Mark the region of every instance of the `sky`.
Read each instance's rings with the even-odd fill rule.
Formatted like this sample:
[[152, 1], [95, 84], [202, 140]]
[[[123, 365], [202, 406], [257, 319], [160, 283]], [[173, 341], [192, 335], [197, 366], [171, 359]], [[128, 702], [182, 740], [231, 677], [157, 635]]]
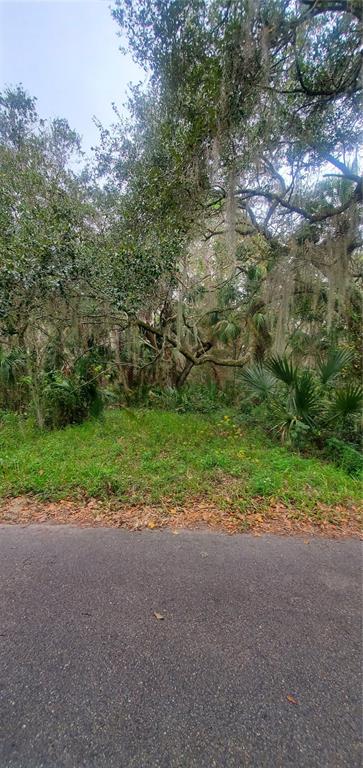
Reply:
[[98, 132], [92, 121], [94, 115], [106, 126], [113, 120], [112, 101], [121, 106], [125, 100], [128, 83], [144, 80], [144, 73], [132, 60], [131, 56], [120, 52], [121, 41], [117, 34], [118, 28], [110, 13], [110, 0], [0, 0], [0, 89], [21, 83], [30, 95], [37, 97], [38, 114], [43, 118], [63, 117], [68, 119], [70, 126], [83, 136], [82, 146], [87, 153], [97, 140]]

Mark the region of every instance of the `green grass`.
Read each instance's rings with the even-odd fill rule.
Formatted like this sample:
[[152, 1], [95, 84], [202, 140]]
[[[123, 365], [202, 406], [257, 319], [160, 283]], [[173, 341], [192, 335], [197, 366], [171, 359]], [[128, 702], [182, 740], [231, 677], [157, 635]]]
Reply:
[[229, 416], [205, 416], [146, 410], [109, 410], [102, 420], [94, 420], [58, 431], [41, 433], [28, 421], [9, 416], [0, 421], [0, 496], [34, 493], [48, 499], [85, 495], [103, 498], [115, 496], [128, 503], [159, 503], [166, 500], [171, 504], [183, 503], [188, 498], [204, 496], [224, 506], [245, 511], [256, 496], [267, 500], [281, 500], [302, 513], [313, 511], [320, 502], [330, 505], [358, 503], [362, 494], [359, 480], [351, 478], [342, 470], [313, 458], [301, 457], [271, 442], [263, 435], [246, 428], [236, 426]]

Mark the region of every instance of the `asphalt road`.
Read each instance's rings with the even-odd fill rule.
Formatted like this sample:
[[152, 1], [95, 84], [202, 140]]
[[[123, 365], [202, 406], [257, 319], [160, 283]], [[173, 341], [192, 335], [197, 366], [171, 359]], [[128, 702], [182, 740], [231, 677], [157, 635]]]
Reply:
[[[295, 538], [235, 536], [198, 532], [173, 533], [156, 531], [133, 533], [108, 529], [82, 529], [44, 526], [26, 527], [0, 526], [1, 678], [0, 768], [203, 768], [284, 767], [360, 767], [361, 641], [360, 614], [361, 580], [359, 542]], [[153, 611], [166, 617], [158, 621]]]

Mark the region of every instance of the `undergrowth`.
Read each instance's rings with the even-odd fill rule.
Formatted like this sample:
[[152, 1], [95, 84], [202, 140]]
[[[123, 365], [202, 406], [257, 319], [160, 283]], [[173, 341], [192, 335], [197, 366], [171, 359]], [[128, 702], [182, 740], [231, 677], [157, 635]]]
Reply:
[[9, 415], [0, 420], [0, 492], [2, 496], [32, 493], [48, 499], [85, 496], [104, 498], [114, 497], [125, 503], [153, 503], [180, 504], [194, 498], [206, 498], [225, 508], [244, 511], [256, 503], [268, 505], [280, 501], [295, 510], [296, 515], [319, 516], [319, 505], [347, 505], [359, 503], [362, 490], [358, 479], [349, 477], [345, 471], [319, 459], [300, 456], [275, 443], [259, 431], [237, 422], [230, 410], [205, 416], [193, 413], [183, 414], [141, 408], [133, 409], [108, 410], [101, 419], [94, 419], [51, 432], [41, 432], [28, 420]]

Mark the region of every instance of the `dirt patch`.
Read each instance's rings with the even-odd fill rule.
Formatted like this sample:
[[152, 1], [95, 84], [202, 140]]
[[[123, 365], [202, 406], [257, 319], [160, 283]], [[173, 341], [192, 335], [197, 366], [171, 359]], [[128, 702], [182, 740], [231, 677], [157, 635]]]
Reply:
[[254, 499], [250, 509], [245, 512], [237, 512], [233, 510], [223, 510], [207, 500], [193, 499], [182, 506], [173, 506], [166, 501], [164, 505], [150, 506], [122, 505], [114, 501], [107, 503], [94, 499], [87, 499], [80, 501], [67, 499], [54, 502], [43, 501], [31, 496], [14, 497], [0, 501], [0, 522], [10, 524], [50, 523], [97, 527], [121, 527], [133, 530], [168, 528], [174, 529], [206, 527], [231, 533], [251, 532], [257, 535], [262, 533], [293, 534], [315, 534], [333, 537], [360, 536], [362, 531], [359, 510], [356, 506], [345, 507], [339, 505], [332, 507], [319, 504], [310, 517], [299, 513], [283, 504], [275, 502], [266, 507], [266, 499], [258, 497]]

